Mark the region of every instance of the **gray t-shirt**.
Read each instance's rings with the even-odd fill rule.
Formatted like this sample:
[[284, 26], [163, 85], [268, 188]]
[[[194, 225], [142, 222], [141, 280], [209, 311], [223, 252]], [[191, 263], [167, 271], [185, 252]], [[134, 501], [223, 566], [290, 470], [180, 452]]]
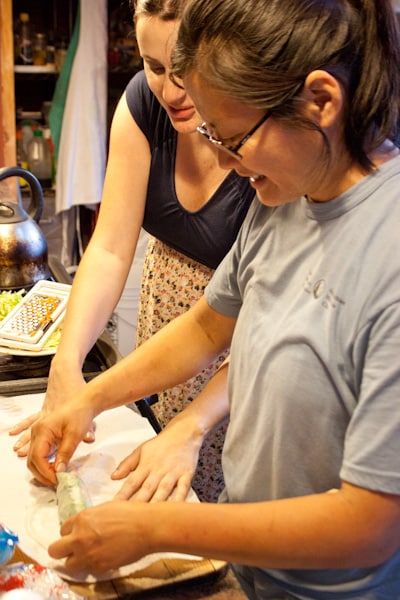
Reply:
[[[235, 244], [218, 269], [206, 290], [207, 301], [216, 311], [238, 318], [232, 343], [229, 381], [231, 417], [224, 449], [223, 462], [226, 489], [220, 501], [233, 502], [253, 502], [319, 493], [340, 486], [340, 480], [371, 489], [400, 495], [400, 160], [396, 158], [382, 166], [338, 198], [326, 203], [307, 203], [305, 198], [274, 209], [263, 206], [257, 199], [252, 205]], [[400, 553], [390, 563], [375, 569], [311, 571], [246, 570], [262, 587], [270, 576], [296, 597], [324, 599], [357, 598], [369, 599], [400, 598]]]

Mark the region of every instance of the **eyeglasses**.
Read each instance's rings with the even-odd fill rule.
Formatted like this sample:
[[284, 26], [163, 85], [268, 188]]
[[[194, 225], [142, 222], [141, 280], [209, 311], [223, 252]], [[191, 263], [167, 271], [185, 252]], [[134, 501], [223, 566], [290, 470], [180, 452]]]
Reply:
[[213, 137], [209, 131], [204, 121], [200, 126], [197, 127], [197, 131], [202, 135], [206, 137], [210, 143], [216, 146], [220, 150], [224, 151], [230, 155], [237, 159], [243, 159], [242, 155], [238, 151], [248, 140], [256, 131], [261, 125], [265, 123], [272, 113], [269, 109], [266, 113], [255, 125], [236, 145], [232, 146], [227, 145], [223, 142]]

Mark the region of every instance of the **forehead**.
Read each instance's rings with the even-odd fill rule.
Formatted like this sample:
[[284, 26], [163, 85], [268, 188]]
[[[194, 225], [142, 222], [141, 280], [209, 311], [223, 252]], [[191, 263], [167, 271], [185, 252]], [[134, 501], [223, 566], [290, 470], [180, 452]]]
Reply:
[[230, 97], [229, 95], [216, 88], [211, 86], [201, 75], [196, 72], [192, 72], [185, 77], [183, 82], [187, 92], [192, 99], [199, 113], [208, 126], [219, 130], [223, 127], [229, 129], [242, 119], [250, 121], [259, 118], [260, 110], [256, 108]]
[[154, 52], [155, 53], [166, 53], [170, 56], [175, 43], [179, 27], [179, 21], [163, 21], [157, 16], [142, 15], [138, 17], [136, 24], [136, 35], [138, 43], [142, 51], [144, 49], [146, 53]]

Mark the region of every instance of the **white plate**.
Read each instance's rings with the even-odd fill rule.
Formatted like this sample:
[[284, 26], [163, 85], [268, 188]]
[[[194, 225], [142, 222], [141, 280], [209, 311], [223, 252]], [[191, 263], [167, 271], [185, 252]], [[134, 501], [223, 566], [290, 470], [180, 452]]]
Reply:
[[34, 351], [6, 347], [0, 345], [0, 354], [7, 354], [15, 356], [37, 357], [55, 354], [57, 350], [57, 347], [51, 347], [47, 348], [45, 347], [40, 350]]

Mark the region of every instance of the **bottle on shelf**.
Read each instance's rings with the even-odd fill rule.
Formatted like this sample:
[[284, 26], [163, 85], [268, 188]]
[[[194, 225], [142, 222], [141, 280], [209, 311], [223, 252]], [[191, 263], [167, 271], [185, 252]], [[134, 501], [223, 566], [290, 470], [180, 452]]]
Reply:
[[47, 123], [43, 129], [43, 136], [44, 138], [47, 142], [49, 146], [51, 159], [52, 173], [52, 185], [55, 185], [56, 181], [56, 164], [54, 154], [54, 145], [53, 141], [51, 137], [51, 132], [50, 128]]
[[52, 159], [48, 141], [43, 137], [43, 133], [41, 129], [34, 130], [34, 135], [28, 147], [28, 165], [29, 169], [38, 179], [43, 188], [50, 188], [52, 185]]
[[22, 136], [23, 142], [22, 143], [24, 152], [27, 157], [28, 155], [28, 148], [30, 143], [33, 138], [33, 130], [29, 121], [23, 121], [21, 126]]
[[32, 45], [32, 41], [30, 25], [30, 18], [28, 13], [20, 13], [19, 18], [19, 26], [17, 31], [16, 52], [15, 60], [16, 64], [29, 66], [33, 65]]
[[33, 64], [36, 66], [42, 66], [46, 65], [47, 53], [47, 44], [46, 35], [43, 33], [36, 33], [33, 43], [33, 49], [32, 53], [33, 57]]
[[56, 72], [60, 73], [65, 60], [67, 54], [68, 46], [67, 42], [65, 38], [62, 38], [58, 40], [58, 41], [55, 48], [55, 68]]
[[[22, 167], [20, 168], [28, 169], [28, 161], [26, 152], [24, 147], [23, 140], [23, 134], [22, 129], [17, 129], [16, 136], [16, 152], [17, 166]], [[27, 187], [28, 183], [24, 179], [20, 178], [19, 181], [21, 187]]]

